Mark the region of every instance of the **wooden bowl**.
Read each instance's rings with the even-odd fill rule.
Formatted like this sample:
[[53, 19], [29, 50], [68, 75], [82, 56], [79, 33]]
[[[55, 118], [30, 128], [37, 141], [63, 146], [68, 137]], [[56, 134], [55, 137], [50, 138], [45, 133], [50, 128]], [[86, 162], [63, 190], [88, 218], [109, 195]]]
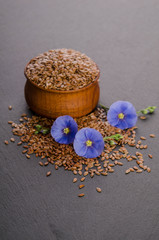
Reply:
[[[46, 117], [55, 119], [59, 116], [65, 115], [69, 115], [73, 117], [80, 117], [85, 115], [91, 112], [96, 106], [98, 102], [99, 98], [100, 91], [99, 86], [99, 78], [100, 72], [98, 75], [96, 79], [90, 84], [82, 88], [77, 90], [61, 91], [60, 90], [44, 89], [40, 87], [31, 81], [29, 79], [26, 74], [26, 69], [25, 67], [24, 74], [27, 79], [25, 86], [25, 98], [27, 103], [31, 109], [32, 110], [39, 115]], [[27, 67], [29, 63], [25, 66]]]

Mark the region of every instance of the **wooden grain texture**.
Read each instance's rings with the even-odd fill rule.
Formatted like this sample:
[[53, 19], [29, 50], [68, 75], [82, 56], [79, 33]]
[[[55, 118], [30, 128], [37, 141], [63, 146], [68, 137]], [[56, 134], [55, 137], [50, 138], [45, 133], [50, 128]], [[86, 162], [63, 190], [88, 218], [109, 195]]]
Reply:
[[[85, 87], [82, 88], [78, 90], [61, 91], [57, 90], [50, 90], [42, 89], [44, 88], [38, 86], [34, 83], [27, 79], [25, 87], [25, 95], [26, 101], [30, 108], [36, 113], [42, 116], [44, 116], [50, 118], [56, 118], [59, 116], [65, 115], [69, 115], [73, 117], [80, 117], [85, 115], [91, 112], [96, 106], [98, 102], [99, 98], [99, 93], [100, 93], [98, 81], [99, 81], [99, 74], [95, 81]], [[25, 70], [24, 72], [24, 73], [26, 77]]]

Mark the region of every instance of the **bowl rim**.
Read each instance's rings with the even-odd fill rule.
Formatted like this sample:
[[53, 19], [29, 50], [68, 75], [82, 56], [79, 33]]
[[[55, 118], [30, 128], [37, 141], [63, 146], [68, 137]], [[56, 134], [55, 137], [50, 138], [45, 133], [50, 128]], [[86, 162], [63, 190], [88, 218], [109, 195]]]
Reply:
[[32, 58], [26, 65], [24, 69], [24, 74], [27, 80], [34, 86], [46, 92], [58, 93], [62, 93], [66, 94], [69, 93], [73, 93], [86, 90], [88, 88], [93, 85], [97, 83], [100, 76], [100, 70], [97, 64], [95, 63], [99, 72], [97, 76], [94, 81], [90, 83], [84, 87], [80, 88], [81, 89], [69, 90], [63, 90], [49, 89], [45, 89], [33, 82], [27, 77], [26, 73], [26, 69], [27, 67], [34, 58]]

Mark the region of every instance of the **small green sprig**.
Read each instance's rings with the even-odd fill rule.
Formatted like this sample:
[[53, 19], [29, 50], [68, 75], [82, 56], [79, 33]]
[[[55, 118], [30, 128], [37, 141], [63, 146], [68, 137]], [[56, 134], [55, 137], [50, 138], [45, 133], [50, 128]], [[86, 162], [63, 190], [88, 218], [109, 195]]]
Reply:
[[122, 138], [123, 140], [123, 136], [120, 134], [114, 134], [116, 135], [107, 136], [109, 137], [104, 137], [103, 140], [108, 142], [110, 146], [114, 146], [116, 144], [115, 141], [117, 141], [117, 142], [121, 140]]
[[49, 128], [45, 128], [44, 126], [44, 128], [40, 125], [39, 124], [35, 126], [36, 130], [34, 133], [37, 134], [41, 133], [45, 135], [49, 133], [50, 131], [50, 129]]
[[150, 106], [137, 112], [137, 114], [140, 114], [141, 113], [145, 115], [150, 113], [151, 114], [154, 112], [157, 107], [155, 106]]
[[104, 141], [110, 140], [114, 139], [114, 140], [118, 141], [124, 138], [123, 137], [121, 134], [116, 134], [114, 135], [108, 136], [103, 138]]
[[105, 110], [106, 112], [110, 109], [109, 108], [100, 103], [99, 102], [99, 106]]

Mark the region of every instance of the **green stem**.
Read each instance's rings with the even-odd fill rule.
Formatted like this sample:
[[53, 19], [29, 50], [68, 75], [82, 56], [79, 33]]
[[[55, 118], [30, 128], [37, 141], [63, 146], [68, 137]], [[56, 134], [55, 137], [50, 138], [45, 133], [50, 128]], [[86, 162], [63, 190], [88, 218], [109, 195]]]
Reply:
[[99, 102], [99, 106], [103, 108], [106, 112], [110, 109], [109, 108], [100, 103]]
[[121, 140], [123, 137], [123, 136], [119, 134], [115, 134], [115, 135], [108, 136], [103, 138], [104, 141], [108, 141], [113, 139], [117, 141]]
[[155, 106], [150, 106], [144, 109], [140, 109], [142, 110], [137, 111], [137, 114], [141, 114], [140, 113], [145, 115], [150, 113], [150, 114], [154, 112], [157, 107]]

